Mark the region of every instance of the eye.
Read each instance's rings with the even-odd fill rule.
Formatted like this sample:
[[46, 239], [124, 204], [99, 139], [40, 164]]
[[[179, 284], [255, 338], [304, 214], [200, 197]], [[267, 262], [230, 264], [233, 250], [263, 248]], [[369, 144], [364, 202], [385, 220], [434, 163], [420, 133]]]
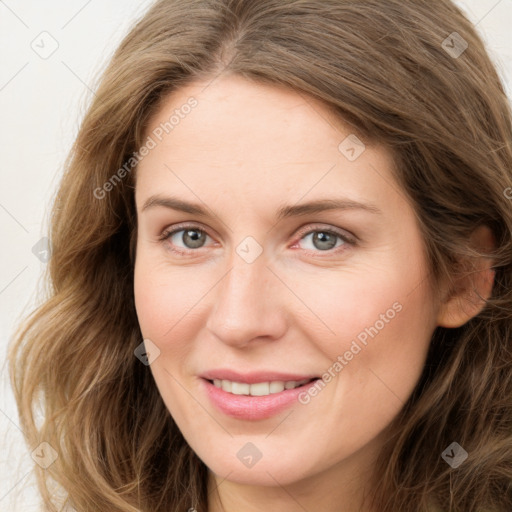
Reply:
[[[160, 237], [160, 241], [165, 242], [169, 242], [170, 249], [174, 252], [185, 254], [200, 248], [204, 245], [207, 238], [210, 238], [205, 231], [194, 225], [187, 225], [185, 226], [181, 226], [172, 230], [164, 231]], [[184, 245], [180, 247], [180, 243]]]
[[[312, 252], [332, 252], [336, 253], [340, 250], [345, 250], [347, 245], [355, 245], [356, 242], [354, 238], [332, 227], [326, 228], [323, 226], [316, 227], [308, 226], [308, 229], [301, 230], [297, 235], [301, 237], [294, 246], [298, 245], [302, 241], [309, 241], [311, 247], [305, 249]], [[203, 247], [209, 237], [205, 230], [196, 225], [180, 225], [171, 230], [165, 230], [159, 238], [162, 243], [164, 242], [168, 245], [170, 250], [179, 254], [190, 254]]]
[[316, 252], [327, 252], [331, 251], [336, 253], [339, 251], [334, 249], [341, 248], [341, 251], [345, 249], [347, 245], [355, 245], [355, 240], [351, 237], [331, 227], [326, 230], [323, 226], [312, 230], [310, 225], [308, 230], [303, 230], [297, 234], [301, 237], [297, 244], [303, 241], [308, 241], [310, 246], [304, 249]]

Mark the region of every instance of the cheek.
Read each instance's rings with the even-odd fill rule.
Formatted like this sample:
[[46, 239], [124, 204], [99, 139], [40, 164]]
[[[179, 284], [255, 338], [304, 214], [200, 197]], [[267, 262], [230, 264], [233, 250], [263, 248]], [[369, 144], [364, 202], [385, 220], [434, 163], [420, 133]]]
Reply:
[[[341, 300], [336, 307], [331, 304], [330, 308], [338, 311], [339, 317], [332, 315], [331, 324], [338, 335], [331, 341], [322, 345], [319, 336], [317, 347], [322, 346], [330, 361], [330, 366], [323, 368], [332, 376], [324, 389], [315, 396], [303, 396], [305, 423], [309, 417], [321, 417], [325, 432], [351, 433], [349, 437], [338, 442], [339, 452], [347, 456], [377, 436], [398, 414], [413, 391], [421, 375], [434, 326], [431, 310], [428, 306], [429, 294], [425, 287], [418, 287], [411, 294], [411, 288], [403, 281], [394, 281], [398, 285], [390, 286], [389, 280], [373, 280], [373, 293], [364, 295], [362, 288], [349, 300]], [[333, 440], [326, 435], [326, 439], [318, 442], [326, 451]]]
[[[171, 296], [166, 288], [158, 285], [155, 274], [150, 271], [141, 265], [135, 265], [134, 287], [135, 305], [139, 324], [144, 338], [155, 340], [159, 339], [164, 332], [169, 323], [168, 314], [172, 310], [173, 306], [172, 302], [168, 302]], [[168, 303], [168, 309], [163, 306]]]
[[412, 393], [422, 373], [435, 323], [427, 286], [420, 286], [412, 292], [405, 282], [389, 291], [376, 289], [371, 304], [366, 305], [365, 313], [353, 313], [359, 318], [348, 323], [347, 336], [342, 339], [337, 354], [343, 356], [345, 361], [338, 382], [343, 397], [340, 401], [350, 410], [357, 411], [357, 421], [346, 428], [351, 429], [364, 422], [371, 431], [368, 436], [375, 434], [397, 415]]
[[[296, 281], [297, 294], [307, 298], [308, 311], [302, 311], [294, 316], [294, 320], [321, 348], [333, 361], [339, 355], [348, 351], [347, 358], [351, 360], [356, 353], [368, 352], [367, 357], [372, 358], [372, 352], [377, 354], [383, 345], [387, 345], [390, 349], [395, 346], [406, 347], [415, 339], [419, 340], [425, 337], [426, 332], [430, 330], [433, 316], [430, 296], [425, 286], [414, 288], [421, 280], [418, 272], [405, 278], [395, 269], [387, 269], [381, 272], [349, 274], [343, 275], [338, 279], [318, 277], [313, 281], [303, 282], [303, 287]], [[369, 351], [369, 347], [375, 347], [374, 351]]]
[[179, 269], [170, 270], [168, 266], [152, 259], [142, 252], [137, 258], [134, 271], [134, 293], [137, 315], [143, 336], [151, 339], [162, 340], [178, 321], [192, 308], [194, 300], [194, 285], [187, 274]]
[[401, 298], [402, 309], [372, 342], [371, 359], [368, 364], [368, 368], [372, 371], [376, 386], [381, 386], [383, 393], [391, 398], [395, 397], [403, 403], [408, 399], [421, 375], [423, 370], [432, 335], [435, 328], [435, 317], [429, 291], [425, 286], [420, 286], [413, 292]]
[[[337, 389], [335, 400], [350, 401], [349, 409], [358, 410], [358, 422], [363, 414], [371, 424], [388, 421], [397, 413], [413, 391], [423, 369], [431, 337], [436, 325], [433, 298], [427, 277], [425, 262], [419, 256], [400, 259], [400, 254], [395, 253], [393, 261], [381, 260], [379, 267], [368, 268], [366, 272], [346, 273], [337, 280], [316, 281], [315, 287], [310, 287], [309, 296], [323, 322], [315, 321], [315, 325], [321, 325], [316, 334], [305, 320], [301, 320], [302, 329], [310, 334], [310, 338], [331, 362], [322, 369], [332, 376], [333, 390]], [[329, 326], [328, 336], [324, 325]], [[317, 293], [320, 288], [325, 293]]]
[[[206, 272], [203, 279], [193, 267], [171, 267], [168, 262], [141, 251], [134, 270], [134, 295], [138, 322], [144, 339], [149, 339], [159, 347], [160, 357], [150, 366], [157, 380], [157, 372], [166, 370], [174, 375], [178, 372], [189, 370], [190, 356], [196, 349], [196, 341], [199, 332], [205, 322], [206, 295], [215, 282], [210, 272]], [[169, 375], [163, 375], [167, 380]]]
[[[166, 406], [180, 426], [184, 429], [187, 413], [195, 402], [190, 400], [179, 383], [181, 379], [179, 373], [187, 364], [189, 355], [193, 348], [193, 334], [188, 331], [197, 293], [191, 293], [190, 279], [185, 279], [177, 272], [170, 275], [169, 270], [142, 255], [136, 262], [134, 273], [134, 291], [136, 311], [140, 328], [144, 339], [149, 339], [159, 347], [160, 355], [149, 366], [157, 387]], [[196, 411], [199, 418], [201, 411]]]

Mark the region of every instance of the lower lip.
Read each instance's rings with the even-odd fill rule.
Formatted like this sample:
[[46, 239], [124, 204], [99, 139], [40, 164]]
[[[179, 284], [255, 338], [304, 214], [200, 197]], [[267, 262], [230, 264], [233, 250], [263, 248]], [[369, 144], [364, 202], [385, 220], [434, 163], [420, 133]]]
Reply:
[[317, 379], [297, 388], [285, 390], [281, 392], [263, 396], [236, 395], [222, 390], [206, 379], [200, 379], [203, 381], [207, 394], [214, 405], [223, 413], [238, 419], [247, 420], [260, 420], [272, 417], [298, 401], [298, 396], [316, 383]]

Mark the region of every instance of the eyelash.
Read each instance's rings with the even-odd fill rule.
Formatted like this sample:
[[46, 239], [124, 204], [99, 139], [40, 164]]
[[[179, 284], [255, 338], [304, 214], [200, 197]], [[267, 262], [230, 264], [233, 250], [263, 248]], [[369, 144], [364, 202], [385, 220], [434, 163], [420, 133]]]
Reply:
[[[330, 227], [326, 229], [322, 226], [314, 225], [316, 226], [308, 226], [308, 229], [299, 230], [296, 236], [299, 237], [295, 245], [308, 235], [319, 232], [334, 235], [342, 240], [343, 244], [337, 247], [323, 251], [317, 250], [305, 250], [309, 253], [320, 253], [337, 254], [342, 251], [346, 250], [346, 246], [355, 246], [357, 241], [353, 238], [346, 235], [334, 228]], [[159, 240], [162, 244], [166, 242], [175, 234], [181, 231], [190, 230], [195, 230], [210, 236], [206, 231], [196, 224], [187, 224], [174, 227], [172, 230], [166, 230], [160, 235]], [[196, 249], [189, 249], [185, 250], [181, 249], [176, 249], [169, 244], [169, 249], [173, 252], [183, 256], [190, 255], [195, 252], [197, 252], [202, 248]]]

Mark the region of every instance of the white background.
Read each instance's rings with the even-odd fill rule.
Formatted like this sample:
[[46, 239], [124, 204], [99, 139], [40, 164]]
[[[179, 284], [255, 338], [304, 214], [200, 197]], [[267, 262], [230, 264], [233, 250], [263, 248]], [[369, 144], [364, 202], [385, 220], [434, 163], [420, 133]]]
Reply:
[[[0, 184], [0, 350], [2, 357], [0, 380], [0, 511], [29, 512], [40, 509], [34, 487], [30, 450], [24, 443], [8, 381], [5, 353], [15, 325], [22, 314], [30, 309], [44, 264], [32, 252], [33, 246], [46, 234], [48, 206], [57, 186], [65, 157], [70, 148], [86, 105], [92, 96], [91, 85], [131, 25], [150, 5], [151, 0], [44, 0], [0, 0]], [[462, 6], [485, 39], [491, 56], [504, 80], [510, 98], [512, 87], [512, 0], [459, 0], [458, 4]], [[58, 49], [47, 59], [42, 58], [32, 49], [45, 36], [45, 48], [58, 43]], [[52, 43], [42, 32], [48, 32], [57, 42]]]

